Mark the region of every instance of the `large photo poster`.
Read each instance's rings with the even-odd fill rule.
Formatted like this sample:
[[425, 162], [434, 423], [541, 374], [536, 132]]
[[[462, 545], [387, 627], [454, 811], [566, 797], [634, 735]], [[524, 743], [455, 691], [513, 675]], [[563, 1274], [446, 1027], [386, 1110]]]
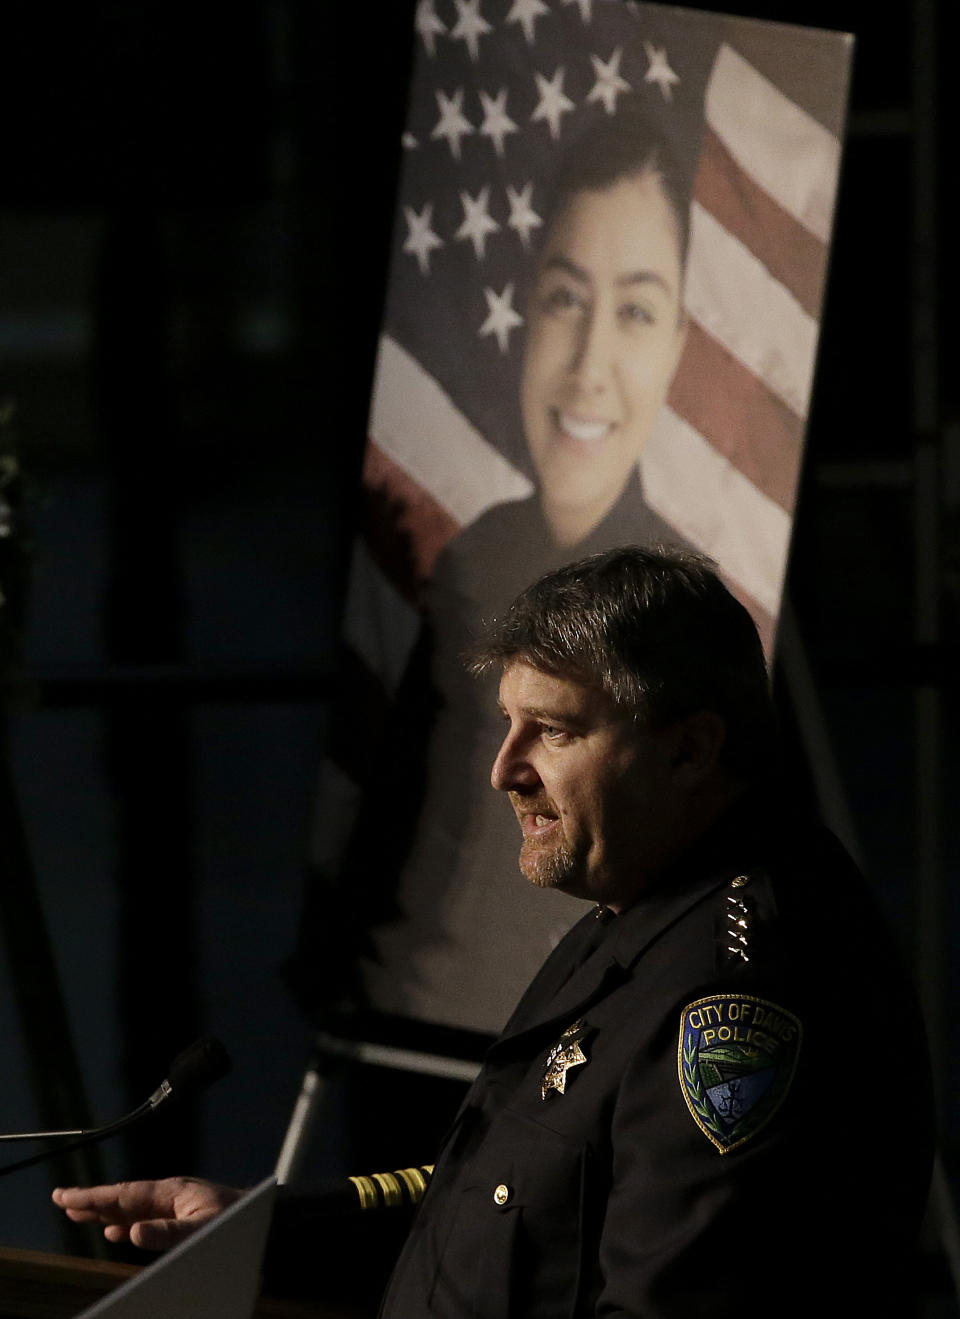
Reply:
[[837, 182], [852, 42], [846, 35], [617, 0], [421, 0], [416, 12], [417, 53], [403, 142], [403, 166], [364, 468], [367, 517], [355, 558], [345, 629], [361, 691], [378, 709], [363, 738], [336, 731], [322, 792], [315, 858], [355, 910], [343, 928], [363, 928], [361, 992], [381, 1012], [494, 1033], [550, 947], [582, 912], [582, 904], [556, 892], [531, 891], [517, 871], [517, 822], [487, 781], [500, 732], [493, 693], [464, 676], [459, 656], [479, 627], [543, 570], [620, 543], [671, 543], [707, 552], [756, 619], [768, 655], [773, 653], [810, 400]]

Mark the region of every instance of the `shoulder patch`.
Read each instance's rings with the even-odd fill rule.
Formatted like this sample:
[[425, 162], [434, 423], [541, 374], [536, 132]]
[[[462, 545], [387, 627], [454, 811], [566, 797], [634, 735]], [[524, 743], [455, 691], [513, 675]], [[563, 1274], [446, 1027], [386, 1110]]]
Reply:
[[722, 1154], [730, 1151], [756, 1135], [772, 1118], [788, 1092], [796, 1067], [802, 1036], [802, 1024], [792, 1013], [772, 1002], [749, 995], [722, 994], [701, 998], [684, 1008], [681, 1019], [678, 1052], [678, 1068], [681, 1088], [691, 1115], [701, 1130]]

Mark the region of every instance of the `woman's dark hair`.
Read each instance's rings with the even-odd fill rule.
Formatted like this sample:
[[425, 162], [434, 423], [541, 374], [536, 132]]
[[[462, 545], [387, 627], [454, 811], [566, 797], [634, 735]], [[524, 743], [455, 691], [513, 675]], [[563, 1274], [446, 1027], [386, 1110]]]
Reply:
[[719, 713], [726, 725], [724, 764], [746, 778], [769, 768], [775, 747], [775, 720], [761, 644], [752, 618], [721, 582], [710, 560], [691, 551], [625, 547], [594, 555], [555, 570], [528, 587], [466, 656], [468, 667], [477, 676], [519, 660], [548, 673], [584, 682], [601, 690], [624, 712], [653, 727], [664, 727], [701, 709]]
[[596, 119], [562, 156], [549, 193], [542, 235], [546, 236], [574, 198], [584, 191], [602, 191], [627, 178], [653, 172], [658, 178], [676, 224], [681, 269], [685, 268], [689, 241], [692, 175], [661, 130], [654, 125], [639, 101], [623, 103], [615, 114]]

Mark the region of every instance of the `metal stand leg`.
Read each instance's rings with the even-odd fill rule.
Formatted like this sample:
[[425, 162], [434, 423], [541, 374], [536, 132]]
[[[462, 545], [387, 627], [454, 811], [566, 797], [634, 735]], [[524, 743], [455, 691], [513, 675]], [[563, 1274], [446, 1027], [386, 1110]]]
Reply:
[[350, 1040], [319, 1032], [316, 1037], [316, 1052], [306, 1072], [281, 1149], [275, 1173], [278, 1183], [282, 1184], [293, 1179], [301, 1161], [305, 1142], [326, 1087], [325, 1059], [342, 1059], [468, 1083], [474, 1079], [480, 1070], [479, 1064], [470, 1061], [386, 1045]]
[[275, 1170], [276, 1181], [281, 1185], [293, 1180], [301, 1165], [306, 1139], [315, 1119], [316, 1112], [327, 1086], [318, 1063], [312, 1062], [305, 1073], [300, 1092], [296, 1101], [282, 1145]]

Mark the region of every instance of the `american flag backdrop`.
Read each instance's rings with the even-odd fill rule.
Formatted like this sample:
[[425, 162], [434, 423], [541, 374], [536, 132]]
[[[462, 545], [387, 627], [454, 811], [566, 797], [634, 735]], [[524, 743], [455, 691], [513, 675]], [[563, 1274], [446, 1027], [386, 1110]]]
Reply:
[[[369, 691], [389, 702], [401, 689], [427, 611], [445, 606], [429, 589], [435, 568], [488, 510], [532, 497], [535, 487], [518, 408], [528, 289], [553, 170], [565, 150], [592, 122], [638, 100], [693, 179], [689, 254], [683, 297], [688, 323], [682, 358], [639, 465], [644, 501], [677, 538], [707, 552], [755, 617], [769, 655], [774, 645], [811, 392], [837, 182], [852, 39], [839, 34], [619, 0], [420, 0], [416, 10], [417, 53], [403, 141], [403, 167], [364, 469], [370, 516], [356, 548], [344, 633]], [[366, 981], [375, 1005], [390, 1012], [492, 1031], [550, 945], [582, 911], [572, 899], [527, 891], [516, 871], [516, 827], [509, 809], [489, 814], [484, 773], [463, 774], [447, 750], [426, 774], [458, 779], [458, 825], [438, 852], [422, 841], [450, 808], [427, 786], [419, 832], [397, 874], [390, 920], [374, 938]], [[324, 772], [315, 845], [318, 867], [334, 874], [356, 819], [359, 772], [335, 756]], [[501, 543], [469, 550], [491, 574], [524, 547]], [[481, 766], [490, 742], [471, 734], [463, 757]], [[514, 860], [499, 891], [499, 868], [509, 854]]]

